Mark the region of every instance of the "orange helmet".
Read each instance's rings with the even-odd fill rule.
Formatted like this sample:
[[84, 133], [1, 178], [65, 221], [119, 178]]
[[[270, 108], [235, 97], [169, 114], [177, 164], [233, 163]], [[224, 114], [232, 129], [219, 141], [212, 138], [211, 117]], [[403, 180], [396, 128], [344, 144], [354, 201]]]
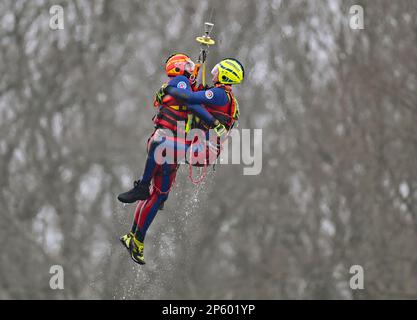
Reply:
[[170, 77], [174, 77], [180, 75], [184, 75], [188, 77], [193, 73], [195, 66], [194, 62], [190, 59], [188, 55], [180, 53], [176, 53], [174, 54], [173, 54], [167, 59], [165, 68], [166, 72], [166, 74]]

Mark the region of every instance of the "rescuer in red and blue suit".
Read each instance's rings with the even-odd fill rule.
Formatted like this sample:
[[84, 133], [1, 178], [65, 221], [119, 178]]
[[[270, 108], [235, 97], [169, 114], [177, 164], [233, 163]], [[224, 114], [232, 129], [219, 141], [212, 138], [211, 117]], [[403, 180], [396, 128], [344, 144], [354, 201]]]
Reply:
[[[197, 89], [192, 75], [194, 70], [194, 64], [188, 56], [183, 54], [174, 54], [166, 61], [166, 71], [171, 80], [156, 94], [156, 105], [159, 109], [155, 119], [155, 130], [148, 142], [148, 155], [143, 175], [140, 180], [134, 182], [134, 188], [118, 196], [119, 201], [126, 203], [131, 203], [141, 200], [136, 207], [135, 216], [131, 232], [120, 239], [129, 251], [133, 260], [140, 264], [145, 264], [143, 252], [145, 235], [158, 210], [160, 210], [167, 198], [178, 169], [178, 164], [185, 156], [191, 145], [193, 152], [205, 146], [205, 144], [195, 145], [180, 136], [178, 131], [185, 130], [178, 124], [189, 122], [189, 116], [191, 112], [198, 120], [198, 124], [193, 126], [206, 130], [213, 129], [219, 137], [232, 127], [234, 121], [237, 117], [238, 105], [231, 91], [231, 84], [238, 83], [243, 79], [243, 68], [240, 63], [233, 59], [224, 59], [212, 70], [214, 87], [207, 90], [193, 92]], [[172, 148], [175, 158], [168, 161], [157, 154], [156, 149], [163, 143], [165, 148]], [[172, 134], [167, 134], [165, 130], [170, 130]], [[151, 181], [152, 185], [151, 192], [149, 192]], [[224, 71], [225, 66], [228, 70]]]

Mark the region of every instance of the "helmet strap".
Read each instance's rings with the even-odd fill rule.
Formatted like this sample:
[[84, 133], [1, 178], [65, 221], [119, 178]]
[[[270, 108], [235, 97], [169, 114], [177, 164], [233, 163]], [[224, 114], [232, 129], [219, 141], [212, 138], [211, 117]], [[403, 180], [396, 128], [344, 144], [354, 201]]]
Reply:
[[183, 75], [190, 79], [191, 79], [191, 75], [192, 76], [188, 71], [184, 70], [184, 74]]

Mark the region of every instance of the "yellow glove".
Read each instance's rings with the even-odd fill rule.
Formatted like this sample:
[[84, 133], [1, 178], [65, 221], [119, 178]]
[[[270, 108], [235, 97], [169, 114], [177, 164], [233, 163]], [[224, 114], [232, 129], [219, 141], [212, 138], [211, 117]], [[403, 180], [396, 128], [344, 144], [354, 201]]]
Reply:
[[216, 120], [215, 124], [216, 124], [217, 121], [217, 125], [214, 126], [214, 130], [219, 137], [226, 133], [227, 131], [226, 127], [217, 120]]
[[155, 97], [155, 101], [159, 103], [161, 105], [163, 102], [163, 98], [165, 95], [165, 90], [168, 85], [167, 83], [164, 83], [158, 91], [156, 92]]

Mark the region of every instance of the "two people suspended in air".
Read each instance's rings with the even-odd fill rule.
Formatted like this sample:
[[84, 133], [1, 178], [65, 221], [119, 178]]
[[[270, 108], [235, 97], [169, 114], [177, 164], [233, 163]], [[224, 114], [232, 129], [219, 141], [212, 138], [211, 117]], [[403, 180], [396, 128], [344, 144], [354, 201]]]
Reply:
[[[130, 232], [120, 238], [121, 243], [125, 246], [134, 262], [145, 265], [144, 254], [144, 242], [147, 231], [158, 211], [162, 209], [172, 187], [180, 163], [191, 161], [197, 166], [204, 166], [212, 163], [220, 154], [222, 141], [227, 135], [239, 117], [239, 109], [237, 101], [232, 91], [232, 85], [239, 84], [244, 78], [244, 67], [238, 60], [231, 58], [221, 60], [211, 71], [213, 87], [205, 87], [196, 83], [199, 64], [195, 64], [188, 55], [181, 53], [175, 53], [166, 60], [165, 70], [169, 80], [156, 92], [154, 104], [157, 109], [157, 113], [153, 119], [155, 129], [148, 140], [147, 149], [148, 154], [141, 178], [134, 182], [132, 189], [118, 195], [118, 200], [123, 203], [137, 203], [134, 218]], [[204, 134], [203, 139], [187, 139], [185, 134], [194, 129], [200, 129]], [[191, 159], [195, 155], [198, 159]], [[203, 154], [203, 158], [197, 156]]]

